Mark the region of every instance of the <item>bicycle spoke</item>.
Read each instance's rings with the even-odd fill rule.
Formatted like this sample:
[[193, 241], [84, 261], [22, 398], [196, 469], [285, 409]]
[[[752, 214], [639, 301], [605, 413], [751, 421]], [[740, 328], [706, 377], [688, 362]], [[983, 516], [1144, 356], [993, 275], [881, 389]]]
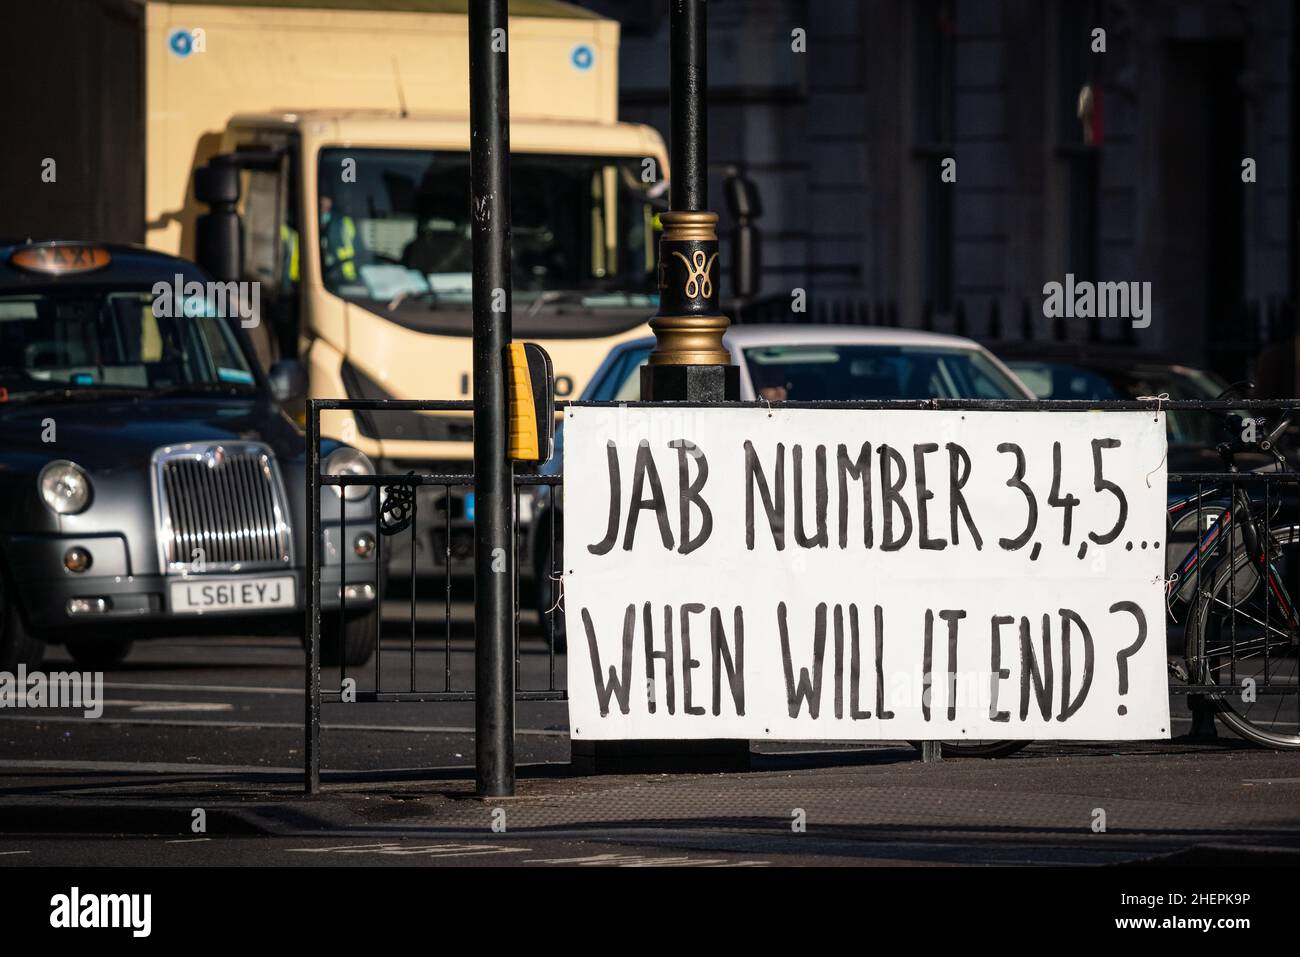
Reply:
[[[1263, 686], [1271, 686], [1277, 683], [1273, 679], [1280, 673], [1275, 671], [1271, 674], [1265, 672]], [[1228, 667], [1227, 660], [1224, 663], [1216, 666], [1208, 666], [1208, 670], [1212, 674]], [[1220, 658], [1224, 658], [1224, 649], [1220, 649], [1215, 653], [1207, 654], [1207, 659]], [[1245, 660], [1258, 660], [1263, 656], [1256, 655], [1248, 656]], [[1238, 655], [1238, 661], [1242, 661], [1242, 656]]]
[[1261, 532], [1263, 560], [1267, 563], [1268, 575], [1260, 575], [1242, 548], [1228, 548], [1227, 554], [1197, 570], [1203, 575], [1195, 590], [1195, 606], [1188, 619], [1187, 656], [1197, 681], [1221, 689], [1210, 696], [1218, 703], [1218, 716], [1226, 725], [1249, 740], [1274, 747], [1300, 748], [1300, 715], [1296, 714], [1300, 697], [1300, 665], [1293, 622], [1286, 605], [1300, 571], [1300, 526]]
[[1291, 639], [1291, 635], [1287, 632], [1280, 630], [1273, 626], [1267, 624], [1265, 621], [1251, 615], [1247, 614], [1239, 609], [1234, 609], [1229, 603], [1215, 597], [1214, 604], [1221, 605], [1233, 612], [1241, 615], [1247, 620], [1264, 628], [1268, 631], [1283, 638], [1289, 643]]

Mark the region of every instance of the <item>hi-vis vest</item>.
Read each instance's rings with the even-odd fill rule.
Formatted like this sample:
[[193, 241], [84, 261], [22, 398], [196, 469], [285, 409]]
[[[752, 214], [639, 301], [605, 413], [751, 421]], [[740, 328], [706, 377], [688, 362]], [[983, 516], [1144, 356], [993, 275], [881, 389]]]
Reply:
[[355, 259], [355, 244], [357, 229], [354, 220], [349, 216], [342, 216], [330, 221], [325, 228], [325, 261], [327, 268], [337, 265], [344, 280], [356, 280], [358, 275]]
[[298, 232], [286, 223], [281, 223], [280, 234], [282, 245], [287, 252], [288, 264], [288, 280], [292, 283], [298, 283], [300, 274], [300, 255], [299, 236]]

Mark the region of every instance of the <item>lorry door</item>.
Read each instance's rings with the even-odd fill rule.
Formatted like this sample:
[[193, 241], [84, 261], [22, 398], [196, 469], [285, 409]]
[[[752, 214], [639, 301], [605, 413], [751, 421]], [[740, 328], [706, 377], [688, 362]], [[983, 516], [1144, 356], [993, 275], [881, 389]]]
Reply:
[[[240, 215], [242, 228], [241, 277], [243, 281], [259, 283], [260, 321], [249, 333], [259, 360], [265, 369], [276, 360], [297, 357], [301, 305], [301, 272], [304, 255], [295, 186], [295, 170], [288, 150], [278, 151], [278, 162], [250, 165], [241, 171], [241, 204]], [[251, 150], [253, 146], [241, 144], [240, 153]]]

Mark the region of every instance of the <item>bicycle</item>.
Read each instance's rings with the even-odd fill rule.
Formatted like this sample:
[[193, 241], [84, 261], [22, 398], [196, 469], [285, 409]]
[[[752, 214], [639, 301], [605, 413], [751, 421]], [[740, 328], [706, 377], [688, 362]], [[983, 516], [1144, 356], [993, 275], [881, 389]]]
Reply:
[[[1273, 501], [1266, 480], [1262, 497], [1249, 495], [1239, 482], [1228, 479], [1167, 503], [1167, 549], [1171, 567], [1165, 591], [1170, 620], [1176, 625], [1175, 607], [1188, 607], [1181, 662], [1171, 655], [1170, 670], [1227, 726], [1247, 740], [1270, 747], [1300, 749], [1300, 720], [1294, 732], [1278, 731], [1283, 706], [1288, 698], [1300, 699], [1298, 640], [1300, 616], [1285, 581], [1300, 584], [1300, 524], [1270, 529], [1282, 500]], [[1241, 451], [1270, 453], [1280, 471], [1287, 467], [1278, 442], [1292, 423], [1293, 413], [1288, 411], [1264, 438], [1251, 442], [1239, 438], [1216, 447], [1226, 473], [1241, 474], [1234, 457]], [[942, 741], [943, 757], [1006, 757], [1029, 745], [1029, 740]], [[1232, 413], [1226, 418], [1231, 435], [1242, 436], [1246, 421]], [[1191, 540], [1187, 551], [1179, 558], [1173, 546], [1181, 540]], [[1240, 387], [1234, 386], [1218, 398], [1226, 399]], [[1273, 606], [1284, 616], [1275, 622]]]
[[[1171, 671], [1227, 726], [1246, 740], [1274, 748], [1300, 749], [1300, 721], [1292, 720], [1290, 732], [1281, 718], [1286, 701], [1300, 699], [1300, 616], [1291, 595], [1300, 583], [1300, 525], [1270, 526], [1281, 508], [1281, 495], [1274, 497], [1268, 481], [1261, 479], [1263, 495], [1250, 495], [1239, 481], [1226, 480], [1170, 504], [1171, 532], [1194, 515], [1197, 527], [1206, 529], [1169, 577], [1167, 596], [1172, 616], [1174, 605], [1188, 605], [1183, 662], [1171, 661]], [[1238, 439], [1218, 446], [1225, 473], [1240, 474], [1234, 455], [1247, 449], [1270, 453], [1280, 471], [1287, 465], [1278, 443], [1293, 420], [1289, 410], [1265, 437], [1253, 443]], [[1229, 425], [1241, 434], [1242, 421], [1229, 415]], [[1202, 522], [1208, 504], [1210, 522]]]

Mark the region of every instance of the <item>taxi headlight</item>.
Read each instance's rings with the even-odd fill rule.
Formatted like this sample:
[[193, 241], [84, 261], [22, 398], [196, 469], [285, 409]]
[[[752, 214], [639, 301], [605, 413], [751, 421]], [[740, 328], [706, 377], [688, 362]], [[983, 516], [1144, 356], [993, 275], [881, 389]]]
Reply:
[[46, 505], [57, 514], [66, 515], [76, 514], [84, 510], [91, 501], [92, 485], [86, 472], [74, 463], [66, 460], [57, 460], [46, 465], [39, 474], [38, 484], [41, 496]]
[[[339, 476], [362, 476], [375, 474], [373, 465], [367, 456], [358, 450], [348, 447], [340, 447], [326, 457], [323, 464], [323, 470], [326, 475]], [[334, 492], [342, 495], [349, 501], [357, 501], [366, 497], [371, 492], [371, 487], [366, 485], [353, 485], [349, 486], [331, 486]]]

